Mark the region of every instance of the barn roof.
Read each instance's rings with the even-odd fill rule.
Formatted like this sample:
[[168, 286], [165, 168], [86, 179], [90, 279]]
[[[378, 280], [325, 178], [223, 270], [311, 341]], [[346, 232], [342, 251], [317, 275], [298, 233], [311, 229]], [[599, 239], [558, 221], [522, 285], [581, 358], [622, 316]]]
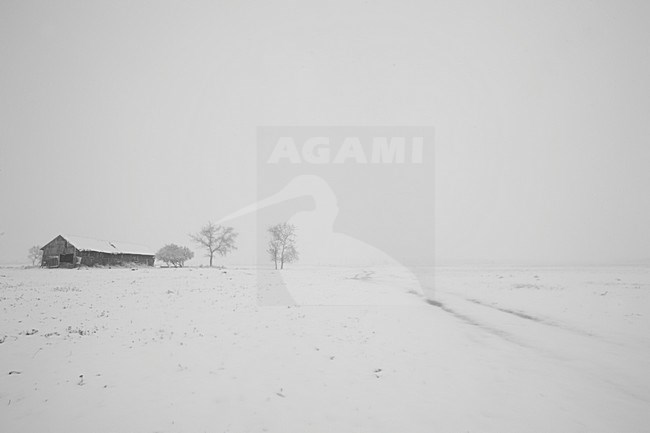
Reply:
[[116, 254], [129, 254], [148, 255], [152, 256], [156, 254], [145, 246], [122, 242], [103, 240], [63, 234], [62, 237], [80, 251], [92, 251]]

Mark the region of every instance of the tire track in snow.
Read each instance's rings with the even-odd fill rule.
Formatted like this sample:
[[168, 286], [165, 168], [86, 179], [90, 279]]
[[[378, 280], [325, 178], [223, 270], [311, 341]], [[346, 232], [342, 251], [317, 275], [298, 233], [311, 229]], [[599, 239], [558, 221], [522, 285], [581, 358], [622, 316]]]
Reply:
[[[579, 351], [574, 353], [571, 347], [579, 347], [583, 344], [576, 344], [574, 338], [590, 337], [593, 353], [601, 353], [600, 348], [602, 344], [619, 346], [618, 343], [608, 341], [600, 336], [577, 329], [572, 329], [529, 314], [490, 305], [477, 300], [455, 295], [464, 302], [483, 307], [488, 311], [503, 313], [505, 317], [513, 317], [529, 323], [545, 326], [550, 330], [568, 332], [563, 335], [555, 334], [557, 338], [568, 339], [573, 343], [566, 345], [566, 350], [558, 351], [557, 347], [549, 347], [547, 338], [525, 333], [523, 329], [521, 335], [515, 335], [486, 324], [469, 315], [465, 312], [461, 313], [440, 301], [426, 299], [427, 304], [437, 307], [468, 324], [498, 336], [511, 343], [534, 350], [554, 362], [560, 361], [565, 367], [584, 376], [590, 377], [590, 381], [599, 381], [619, 393], [644, 402], [650, 402], [650, 395], [647, 390], [634, 386], [634, 380], [620, 373], [620, 360], [594, 361], [599, 358], [587, 356]], [[578, 368], [572, 364], [579, 361], [583, 365]], [[484, 320], [492, 322], [498, 319], [493, 318]], [[522, 337], [531, 344], [522, 342]], [[557, 340], [553, 340], [553, 345], [557, 344]]]
[[458, 312], [449, 307], [441, 302], [430, 299], [426, 299], [425, 302], [430, 305], [436, 307], [467, 324], [477, 327], [516, 345], [524, 347], [529, 347], [516, 338], [511, 334], [480, 322], [464, 314]]
[[602, 338], [597, 335], [584, 330], [568, 326], [523, 312], [511, 309], [505, 308], [490, 304], [484, 302], [474, 298], [469, 298], [461, 297], [462, 299], [479, 305], [513, 315], [522, 319], [533, 321], [542, 324], [558, 328], [584, 336]]

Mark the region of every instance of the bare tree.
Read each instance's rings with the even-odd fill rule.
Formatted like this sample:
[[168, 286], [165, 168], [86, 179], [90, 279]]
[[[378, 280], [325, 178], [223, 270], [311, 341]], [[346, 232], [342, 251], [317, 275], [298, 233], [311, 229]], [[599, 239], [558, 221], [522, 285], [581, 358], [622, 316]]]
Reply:
[[275, 265], [275, 269], [278, 269], [278, 262], [282, 270], [285, 263], [291, 263], [298, 260], [299, 256], [295, 245], [296, 239], [295, 230], [296, 232], [295, 226], [286, 222], [277, 224], [268, 228], [271, 237], [267, 251]]
[[29, 258], [32, 262], [32, 266], [35, 266], [37, 261], [41, 261], [42, 257], [42, 253], [40, 245], [33, 245], [28, 251], [28, 256]]
[[212, 267], [214, 254], [216, 253], [223, 256], [236, 249], [235, 242], [236, 238], [238, 235], [232, 227], [227, 227], [216, 225], [209, 221], [197, 234], [190, 234], [190, 238], [195, 242], [207, 250], [206, 257], [210, 257], [210, 267]]

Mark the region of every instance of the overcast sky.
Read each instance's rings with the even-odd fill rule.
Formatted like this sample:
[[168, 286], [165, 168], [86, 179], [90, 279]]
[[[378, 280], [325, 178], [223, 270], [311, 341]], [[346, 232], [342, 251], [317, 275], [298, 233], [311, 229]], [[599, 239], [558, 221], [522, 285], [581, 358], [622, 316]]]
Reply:
[[[435, 128], [435, 204], [436, 256], [441, 263], [484, 262], [560, 264], [650, 262], [650, 3], [643, 1], [414, 1], [230, 2], [104, 1], [0, 1], [0, 234], [0, 263], [24, 262], [30, 245], [46, 243], [61, 232], [144, 244], [156, 249], [169, 241], [192, 246], [186, 234], [255, 200], [256, 188], [256, 128], [261, 125], [423, 125]], [[233, 263], [246, 261], [244, 249], [228, 260]]]

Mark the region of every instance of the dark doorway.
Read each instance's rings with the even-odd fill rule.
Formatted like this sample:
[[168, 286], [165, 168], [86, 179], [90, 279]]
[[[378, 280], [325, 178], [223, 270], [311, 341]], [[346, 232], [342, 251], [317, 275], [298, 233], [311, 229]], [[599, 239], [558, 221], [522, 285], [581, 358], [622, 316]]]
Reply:
[[61, 254], [60, 257], [60, 263], [67, 263], [72, 264], [73, 262], [73, 260], [74, 254]]

